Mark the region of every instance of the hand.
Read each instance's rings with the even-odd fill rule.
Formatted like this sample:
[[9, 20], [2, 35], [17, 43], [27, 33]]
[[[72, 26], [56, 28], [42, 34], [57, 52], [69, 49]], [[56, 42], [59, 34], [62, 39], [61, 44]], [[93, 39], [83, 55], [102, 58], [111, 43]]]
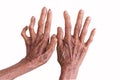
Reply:
[[81, 64], [85, 56], [89, 46], [93, 39], [95, 33], [95, 29], [93, 29], [88, 40], [86, 41], [88, 42], [84, 42], [85, 37], [87, 32], [87, 29], [91, 20], [90, 17], [87, 17], [83, 26], [82, 28], [82, 22], [84, 11], [82, 10], [80, 10], [78, 14], [77, 20], [76, 23], [74, 30], [74, 34], [72, 36], [71, 33], [71, 26], [70, 17], [67, 12], [67, 11], [64, 12], [65, 26], [65, 37], [63, 37], [63, 31], [61, 27], [58, 27], [57, 36], [58, 40], [57, 45], [57, 49], [58, 61], [61, 67], [61, 73], [60, 80], [71, 80], [71, 79], [75, 80], [75, 78], [76, 78], [79, 67]]
[[[37, 33], [35, 33], [34, 28], [35, 23], [35, 19], [33, 16], [31, 19], [30, 25], [25, 27], [22, 31], [21, 34], [25, 41], [27, 52], [27, 56], [26, 54], [25, 60], [31, 61], [35, 59], [37, 60], [39, 66], [47, 62], [52, 54], [54, 50], [56, 42], [56, 36], [54, 35], [53, 34], [50, 41], [49, 37], [50, 39], [50, 30], [52, 18], [52, 13], [50, 9], [47, 13], [47, 9], [44, 7], [42, 10], [41, 14], [40, 19], [38, 22], [38, 28]], [[27, 29], [29, 29], [30, 35], [30, 36], [29, 38], [26, 34]], [[47, 14], [47, 19], [45, 24], [45, 26], [44, 24], [46, 16]], [[45, 29], [44, 29], [44, 25], [45, 27]], [[42, 31], [44, 30], [44, 32]]]
[[[28, 72], [42, 65], [48, 61], [54, 50], [56, 42], [57, 42], [56, 36], [54, 35], [53, 34], [50, 41], [50, 30], [52, 18], [52, 13], [50, 9], [47, 13], [47, 9], [44, 7], [42, 10], [41, 17], [40, 15], [40, 20], [38, 22], [38, 28], [37, 33], [35, 33], [34, 28], [35, 23], [35, 19], [33, 16], [31, 19], [30, 25], [25, 27], [25, 29], [24, 27], [21, 34], [25, 41], [27, 52], [26, 57], [16, 64], [5, 69], [1, 70], [0, 71], [0, 80], [12, 80], [19, 76]], [[26, 34], [27, 29], [29, 29], [30, 35], [30, 36], [29, 38]], [[46, 20], [46, 22], [44, 25], [45, 20], [45, 18]], [[47, 20], [46, 18], [46, 14], [47, 16]], [[45, 30], [44, 27], [45, 25]], [[44, 32], [43, 31], [44, 28]]]

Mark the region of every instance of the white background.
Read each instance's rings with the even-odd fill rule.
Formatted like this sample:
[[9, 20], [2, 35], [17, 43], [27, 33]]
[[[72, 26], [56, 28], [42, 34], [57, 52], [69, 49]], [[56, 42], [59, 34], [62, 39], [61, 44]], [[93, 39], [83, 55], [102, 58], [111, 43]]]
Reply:
[[[87, 37], [85, 38], [87, 39], [91, 30], [96, 27], [96, 34], [94, 38], [94, 40], [90, 47], [82, 65], [80, 66], [79, 73], [77, 79], [78, 80], [120, 80], [120, 11], [119, 4], [120, 6], [119, 0], [0, 0], [0, 69], [3, 69], [12, 65], [20, 61], [25, 55], [26, 54], [24, 42], [20, 34], [23, 27], [27, 25], [29, 25], [30, 17], [35, 15], [36, 19], [36, 24], [35, 28], [37, 28], [37, 22], [39, 18], [42, 7], [46, 6], [49, 10], [49, 7], [53, 12], [53, 19], [52, 23], [51, 34], [56, 33], [57, 27], [60, 26], [64, 28], [63, 10], [67, 10], [68, 11], [71, 17], [71, 21], [73, 26], [73, 30], [76, 19], [77, 14], [80, 9], [83, 9], [85, 12], [84, 20], [86, 16], [91, 16], [92, 18], [91, 24], [90, 24]], [[30, 72], [15, 79], [16, 80], [59, 80], [60, 71], [60, 67], [57, 61], [57, 58], [56, 49], [48, 62], [44, 65]]]

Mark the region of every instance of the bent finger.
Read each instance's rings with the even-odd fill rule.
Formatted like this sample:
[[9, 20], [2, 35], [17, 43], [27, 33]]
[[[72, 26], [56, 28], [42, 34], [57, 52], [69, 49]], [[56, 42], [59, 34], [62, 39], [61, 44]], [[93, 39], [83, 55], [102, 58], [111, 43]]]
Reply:
[[96, 29], [93, 29], [88, 40], [87, 39], [86, 46], [88, 47], [93, 40], [94, 34], [95, 36]]
[[28, 37], [26, 34], [27, 29], [28, 31], [28, 26], [27, 26], [25, 27], [24, 27], [21, 33], [21, 35], [25, 41], [26, 43], [28, 39]]
[[46, 60], [48, 60], [51, 56], [55, 48], [56, 42], [57, 44], [57, 39], [55, 35], [54, 34], [51, 38], [50, 44], [47, 46], [46, 51], [43, 55], [46, 56]]

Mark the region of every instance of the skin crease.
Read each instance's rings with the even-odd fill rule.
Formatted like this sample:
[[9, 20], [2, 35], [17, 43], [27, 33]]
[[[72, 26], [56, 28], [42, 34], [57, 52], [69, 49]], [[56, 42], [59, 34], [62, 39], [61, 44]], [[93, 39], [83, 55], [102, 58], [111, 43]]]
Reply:
[[[65, 35], [63, 38], [63, 31], [61, 27], [58, 27], [57, 34], [57, 38], [56, 35], [52, 35], [50, 38], [50, 30], [52, 19], [52, 12], [49, 8], [48, 12], [45, 6], [42, 10], [40, 18], [38, 22], [38, 29], [36, 34], [34, 30], [35, 21], [35, 17], [32, 17], [30, 22], [29, 26], [24, 27], [21, 33], [21, 34], [25, 41], [26, 49], [26, 54], [25, 58], [21, 60], [21, 61], [14, 65], [2, 70], [0, 70], [0, 80], [12, 80], [18, 77], [19, 76], [24, 74], [44, 64], [48, 61], [52, 54], [55, 48], [56, 42], [57, 44], [57, 49], [58, 61], [61, 67], [61, 74], [59, 80], [76, 80], [77, 74], [80, 66], [85, 56], [89, 46], [93, 39], [95, 33], [95, 29], [92, 30], [89, 38], [86, 43], [85, 41], [84, 43], [85, 36], [87, 32], [87, 29], [91, 19], [89, 18], [91, 17], [87, 17], [83, 26], [82, 28], [82, 22], [84, 11], [82, 10], [79, 11], [76, 23], [74, 30], [74, 34], [72, 36], [71, 33], [71, 27], [70, 17], [67, 12], [67, 11], [64, 12], [65, 26]], [[26, 34], [27, 29], [28, 30], [29, 30], [30, 36], [29, 38]], [[47, 19], [45, 18], [47, 17]], [[45, 20], [46, 19], [46, 22]]]
[[92, 30], [88, 40], [86, 41], [88, 42], [84, 42], [85, 37], [87, 32], [87, 29], [90, 23], [91, 19], [90, 17], [87, 17], [83, 26], [82, 28], [82, 21], [84, 13], [83, 9], [82, 11], [81, 9], [78, 14], [77, 19], [74, 30], [74, 34], [72, 36], [71, 33], [71, 29], [72, 25], [71, 27], [70, 17], [67, 11], [64, 11], [65, 28], [65, 35], [63, 38], [63, 31], [61, 27], [58, 27], [57, 34], [57, 40], [58, 38], [57, 45], [57, 49], [58, 61], [61, 67], [61, 74], [59, 80], [76, 80], [76, 79], [78, 72], [80, 66], [85, 56], [89, 46], [93, 39], [95, 33], [95, 29]]
[[[42, 10], [40, 18], [38, 22], [38, 29], [36, 34], [34, 30], [35, 21], [35, 17], [32, 17], [30, 22], [29, 26], [24, 27], [21, 33], [21, 34], [25, 41], [26, 47], [26, 54], [25, 58], [21, 60], [21, 61], [14, 65], [5, 69], [1, 70], [0, 71], [0, 80], [12, 80], [19, 76], [28, 72], [44, 64], [48, 61], [52, 54], [55, 48], [56, 42], [57, 44], [57, 39], [55, 35], [52, 35], [50, 38], [50, 30], [52, 18], [52, 12], [49, 8], [49, 11], [44, 7]], [[26, 34], [27, 29], [28, 30], [29, 30], [30, 36], [29, 38]], [[45, 18], [47, 17], [47, 19]], [[45, 26], [45, 30], [44, 28]], [[46, 22], [45, 20], [46, 19]]]

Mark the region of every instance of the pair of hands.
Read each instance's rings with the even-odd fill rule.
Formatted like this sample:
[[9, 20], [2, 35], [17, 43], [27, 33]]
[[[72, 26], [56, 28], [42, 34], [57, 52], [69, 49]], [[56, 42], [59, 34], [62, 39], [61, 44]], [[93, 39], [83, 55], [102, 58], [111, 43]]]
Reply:
[[[57, 31], [57, 35], [53, 34], [55, 35], [50, 36], [50, 31], [52, 19], [52, 12], [49, 8], [48, 12], [45, 6], [42, 10], [40, 18], [38, 22], [38, 25], [37, 34], [34, 30], [35, 21], [35, 17], [32, 17], [30, 22], [29, 26], [24, 27], [21, 33], [21, 34], [25, 41], [26, 47], [26, 57], [23, 59], [18, 63], [6, 69], [0, 71], [0, 79], [3, 80], [12, 80], [17, 77], [34, 69], [44, 64], [48, 61], [52, 54], [55, 48], [56, 42], [57, 44], [57, 49], [58, 61], [61, 67], [61, 71], [60, 80], [74, 80], [76, 79], [79, 67], [81, 64], [85, 56], [89, 46], [93, 39], [95, 33], [95, 29], [92, 30], [89, 38], [86, 43], [84, 41], [87, 31], [87, 29], [91, 20], [90, 17], [87, 17], [83, 26], [82, 28], [82, 21], [84, 13], [83, 9], [82, 11], [81, 9], [78, 14], [77, 19], [74, 30], [74, 34], [72, 36], [71, 33], [71, 27], [70, 17], [66, 10], [65, 12], [64, 10], [65, 29], [65, 36], [63, 36], [63, 31], [61, 27], [58, 27]], [[27, 29], [28, 30], [29, 30], [30, 36], [29, 38], [26, 34]]]
[[[39, 66], [47, 62], [52, 54], [54, 50], [57, 41], [57, 49], [58, 61], [61, 67], [61, 73], [64, 74], [59, 78], [63, 79], [63, 78], [65, 79], [63, 75], [65, 75], [66, 75], [66, 78], [75, 78], [75, 76], [73, 76], [73, 74], [71, 70], [74, 70], [74, 74], [76, 75], [79, 68], [84, 58], [89, 46], [93, 39], [95, 33], [95, 29], [93, 29], [87, 42], [84, 42], [85, 37], [87, 32], [87, 29], [91, 20], [90, 17], [87, 17], [83, 26], [82, 28], [82, 21], [84, 13], [83, 9], [82, 11], [81, 9], [78, 14], [77, 19], [74, 30], [74, 34], [72, 36], [71, 33], [71, 27], [70, 17], [66, 10], [64, 13], [65, 27], [65, 35], [63, 38], [63, 31], [61, 27], [58, 27], [57, 32], [57, 37], [56, 35], [52, 35], [52, 37], [50, 37], [50, 30], [52, 18], [52, 11], [50, 10], [46, 11], [48, 10], [44, 7], [42, 10], [41, 14], [40, 19], [38, 22], [38, 30], [36, 34], [34, 30], [35, 19], [33, 16], [31, 19], [30, 25], [25, 27], [22, 32], [22, 35], [25, 41], [27, 50], [27, 54], [25, 59], [31, 61], [36, 58], [38, 58], [35, 60], [38, 60]], [[29, 38], [26, 34], [26, 30], [29, 29], [30, 35], [30, 37]], [[67, 75], [69, 72], [72, 75]], [[46, 15], [47, 16], [47, 20], [46, 17]], [[45, 21], [46, 18], [46, 22]]]

